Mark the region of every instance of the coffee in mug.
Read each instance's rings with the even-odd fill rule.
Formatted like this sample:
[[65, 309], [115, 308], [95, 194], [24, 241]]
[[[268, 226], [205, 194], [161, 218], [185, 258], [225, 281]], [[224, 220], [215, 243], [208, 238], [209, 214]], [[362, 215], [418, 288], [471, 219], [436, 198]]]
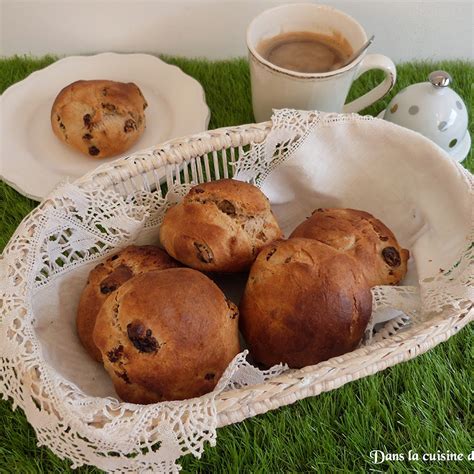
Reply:
[[273, 64], [287, 70], [306, 73], [315, 73], [333, 71], [340, 68], [349, 59], [353, 52], [352, 48], [346, 39], [341, 35], [334, 34], [330, 36], [309, 31], [283, 33], [267, 39], [262, 40], [257, 46], [257, 50], [261, 56]]
[[[247, 32], [253, 107], [255, 119], [259, 122], [270, 119], [273, 109], [289, 108], [330, 112], [357, 112], [372, 104], [387, 94], [394, 85], [396, 78], [395, 64], [387, 57], [379, 54], [369, 54], [365, 51], [348, 63], [339, 61], [361, 48], [367, 42], [367, 34], [358, 22], [343, 12], [324, 5], [309, 3], [296, 3], [273, 8], [260, 13], [249, 25]], [[384, 80], [371, 90], [351, 102], [346, 103], [348, 92], [354, 80], [365, 72], [373, 69], [381, 69], [384, 73]], [[282, 65], [274, 64], [282, 60]], [[309, 60], [304, 56], [310, 56]]]

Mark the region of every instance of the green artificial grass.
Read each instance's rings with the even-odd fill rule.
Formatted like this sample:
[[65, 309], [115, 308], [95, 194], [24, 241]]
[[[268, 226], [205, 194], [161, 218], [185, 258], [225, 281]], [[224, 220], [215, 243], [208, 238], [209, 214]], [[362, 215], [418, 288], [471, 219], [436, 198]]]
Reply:
[[[208, 447], [200, 460], [188, 455], [181, 460], [183, 472], [262, 473], [296, 472], [341, 473], [385, 472], [394, 473], [424, 472], [473, 473], [474, 462], [466, 458], [473, 449], [473, 413], [471, 401], [473, 394], [474, 328], [470, 325], [444, 343], [414, 360], [401, 364], [370, 377], [346, 385], [341, 388], [219, 430], [216, 448]], [[210, 128], [253, 122], [247, 61], [241, 59], [216, 62], [165, 57], [166, 61], [180, 67], [203, 84], [211, 114]], [[37, 448], [34, 432], [19, 409], [13, 413], [10, 401], [0, 401], [0, 473], [61, 473], [70, 471], [70, 463], [57, 457], [47, 448]], [[454, 78], [453, 88], [462, 96], [469, 110], [470, 133], [474, 138], [473, 104], [474, 62], [449, 61], [399, 64], [397, 85], [390, 95], [364, 112], [375, 115], [386, 106], [395, 93], [410, 84], [426, 80], [428, 73], [436, 69], [446, 69]], [[0, 181], [0, 251], [4, 247], [23, 217], [35, 207], [36, 203], [22, 196], [6, 184]], [[54, 61], [53, 57], [36, 58], [14, 57], [0, 60], [0, 91]], [[365, 75], [354, 84], [349, 98], [358, 96], [381, 79], [380, 72], [372, 72]], [[448, 453], [464, 453], [465, 459], [457, 462], [421, 461], [422, 453]], [[405, 460], [384, 462], [377, 465], [371, 461], [370, 453], [374, 450], [405, 455]], [[474, 168], [473, 150], [463, 164], [472, 172]], [[409, 450], [420, 454], [420, 461], [406, 460]], [[79, 473], [100, 472], [91, 467], [81, 467]]]

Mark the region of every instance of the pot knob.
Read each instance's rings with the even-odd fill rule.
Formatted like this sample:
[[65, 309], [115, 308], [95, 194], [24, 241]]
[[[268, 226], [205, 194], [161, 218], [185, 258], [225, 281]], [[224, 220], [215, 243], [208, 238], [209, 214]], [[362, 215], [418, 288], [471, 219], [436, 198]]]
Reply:
[[444, 71], [438, 70], [439, 71], [434, 71], [430, 73], [429, 77], [429, 81], [433, 86], [441, 88], [444, 87], [448, 87], [452, 82], [452, 78], [448, 73]]

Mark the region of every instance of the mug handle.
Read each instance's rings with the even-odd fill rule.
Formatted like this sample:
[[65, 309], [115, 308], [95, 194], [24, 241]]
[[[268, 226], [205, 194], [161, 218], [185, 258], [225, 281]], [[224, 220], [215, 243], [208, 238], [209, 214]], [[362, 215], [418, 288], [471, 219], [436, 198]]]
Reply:
[[383, 81], [373, 89], [360, 97], [348, 103], [343, 106], [343, 113], [350, 113], [357, 112], [371, 105], [386, 95], [391, 90], [395, 83], [396, 79], [396, 68], [392, 60], [385, 56], [380, 54], [367, 54], [362, 60], [355, 75], [354, 80], [361, 76], [364, 73], [373, 69], [378, 69], [384, 71], [385, 77]]

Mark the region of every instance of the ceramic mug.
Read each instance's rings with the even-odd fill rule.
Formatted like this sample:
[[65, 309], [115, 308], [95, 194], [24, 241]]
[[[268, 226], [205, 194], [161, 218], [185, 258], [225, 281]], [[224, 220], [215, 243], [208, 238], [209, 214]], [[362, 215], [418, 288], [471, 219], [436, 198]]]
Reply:
[[[281, 6], [264, 11], [251, 22], [247, 30], [247, 45], [249, 53], [253, 108], [256, 121], [260, 122], [270, 119], [273, 109], [286, 108], [332, 112], [357, 112], [372, 104], [387, 94], [395, 84], [396, 70], [394, 63], [388, 57], [378, 54], [362, 54], [346, 66], [336, 70], [322, 73], [301, 73], [279, 67], [269, 62], [258, 53], [257, 47], [261, 41], [283, 33], [298, 31], [306, 31], [329, 35], [337, 34], [342, 36], [349, 42], [354, 52], [367, 41], [366, 33], [360, 24], [347, 14], [325, 5], [309, 4], [292, 4]], [[373, 69], [381, 69], [385, 74], [384, 80], [373, 89], [350, 103], [345, 103], [351, 84], [362, 74]]]

